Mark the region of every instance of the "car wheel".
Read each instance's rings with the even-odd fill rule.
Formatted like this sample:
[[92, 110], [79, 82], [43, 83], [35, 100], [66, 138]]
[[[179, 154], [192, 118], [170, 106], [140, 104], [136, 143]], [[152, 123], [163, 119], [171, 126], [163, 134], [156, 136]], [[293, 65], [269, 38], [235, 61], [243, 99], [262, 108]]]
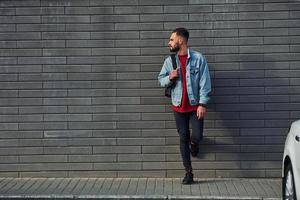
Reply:
[[282, 191], [283, 196], [283, 200], [296, 200], [296, 195], [295, 191], [294, 178], [293, 174], [292, 165], [289, 163], [286, 168], [285, 171], [283, 180], [282, 185], [283, 190]]

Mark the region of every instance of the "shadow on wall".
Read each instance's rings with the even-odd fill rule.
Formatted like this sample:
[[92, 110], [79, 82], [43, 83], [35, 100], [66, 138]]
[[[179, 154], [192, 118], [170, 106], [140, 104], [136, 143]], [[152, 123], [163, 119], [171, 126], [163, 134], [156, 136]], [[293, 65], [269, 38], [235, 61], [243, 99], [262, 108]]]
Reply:
[[[210, 63], [210, 69], [212, 76], [212, 83], [213, 87], [212, 98], [208, 113], [204, 139], [202, 147], [203, 153], [209, 153], [214, 152], [216, 164], [221, 166], [216, 167], [216, 177], [280, 177], [281, 173], [281, 162], [283, 150], [283, 146], [289, 125], [293, 121], [289, 105], [290, 101], [290, 90], [289, 63], [283, 63], [264, 53], [257, 53], [249, 55], [244, 55], [243, 47], [240, 47], [239, 54], [235, 55], [235, 63], [225, 63], [223, 69], [221, 64]], [[228, 65], [232, 65], [229, 70], [225, 69]], [[280, 76], [283, 71], [287, 77]], [[218, 62], [218, 56], [215, 56], [215, 62]]]

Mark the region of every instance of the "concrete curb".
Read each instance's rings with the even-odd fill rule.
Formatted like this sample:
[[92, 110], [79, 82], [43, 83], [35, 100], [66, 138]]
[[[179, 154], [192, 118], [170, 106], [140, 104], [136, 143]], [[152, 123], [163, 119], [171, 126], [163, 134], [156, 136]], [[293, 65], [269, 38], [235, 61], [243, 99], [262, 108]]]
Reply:
[[54, 199], [63, 200], [80, 199], [89, 200], [98, 200], [96, 199], [103, 200], [128, 200], [132, 199], [137, 200], [169, 200], [167, 199], [174, 200], [279, 200], [282, 198], [273, 198], [251, 197], [232, 197], [210, 196], [201, 196], [179, 195], [10, 195], [4, 196], [6, 195], [0, 195], [0, 199], [3, 200], [20, 200], [24, 199], [29, 200], [37, 200], [35, 199], [44, 200]]

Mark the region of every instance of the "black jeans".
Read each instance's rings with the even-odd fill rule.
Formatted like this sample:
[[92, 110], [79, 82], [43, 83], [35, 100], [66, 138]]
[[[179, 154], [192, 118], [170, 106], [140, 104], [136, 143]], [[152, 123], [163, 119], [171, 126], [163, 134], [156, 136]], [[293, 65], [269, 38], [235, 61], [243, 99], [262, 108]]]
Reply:
[[[174, 112], [177, 130], [180, 137], [180, 150], [184, 167], [186, 171], [191, 171], [192, 169], [191, 163], [190, 148], [190, 144], [191, 142], [195, 143], [199, 143], [203, 138], [203, 124], [204, 120], [202, 119], [199, 120], [197, 117], [196, 111], [185, 113]], [[191, 121], [192, 130], [192, 134], [190, 134], [190, 131], [189, 124]]]

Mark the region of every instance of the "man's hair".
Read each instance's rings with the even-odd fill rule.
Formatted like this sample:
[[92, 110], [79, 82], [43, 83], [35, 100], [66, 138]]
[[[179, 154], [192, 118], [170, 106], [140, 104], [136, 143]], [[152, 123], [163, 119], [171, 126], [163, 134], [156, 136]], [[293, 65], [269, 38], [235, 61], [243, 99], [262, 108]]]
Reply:
[[176, 35], [180, 36], [186, 39], [187, 42], [189, 38], [189, 33], [187, 29], [183, 28], [177, 28], [175, 29], [174, 29], [172, 33], [176, 33]]

